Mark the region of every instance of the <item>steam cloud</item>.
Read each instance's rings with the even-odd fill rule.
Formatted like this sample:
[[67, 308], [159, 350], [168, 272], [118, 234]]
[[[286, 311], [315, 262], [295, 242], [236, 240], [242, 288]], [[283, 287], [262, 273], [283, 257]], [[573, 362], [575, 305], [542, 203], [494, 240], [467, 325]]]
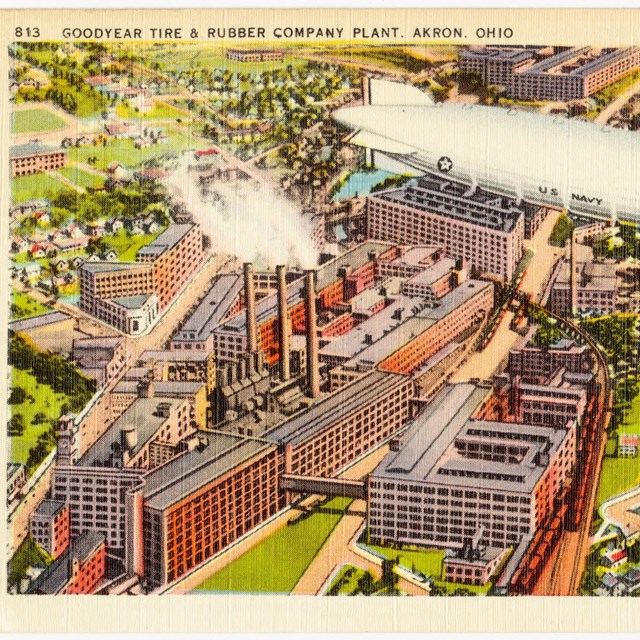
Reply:
[[311, 225], [293, 205], [267, 185], [258, 184], [253, 181], [214, 182], [210, 191], [203, 191], [198, 182], [198, 172], [189, 170], [188, 159], [184, 158], [167, 181], [168, 190], [175, 197], [183, 201], [188, 211], [211, 239], [212, 246], [245, 261], [253, 262], [257, 269], [274, 269], [276, 264], [285, 264], [291, 267], [312, 268], [317, 265], [317, 253], [313, 245]]

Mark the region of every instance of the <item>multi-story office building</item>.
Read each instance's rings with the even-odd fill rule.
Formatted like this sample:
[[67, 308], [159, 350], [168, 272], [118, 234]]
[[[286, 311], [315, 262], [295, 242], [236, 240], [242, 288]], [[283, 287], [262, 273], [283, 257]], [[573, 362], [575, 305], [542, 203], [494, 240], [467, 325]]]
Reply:
[[561, 429], [531, 425], [473, 420], [473, 416], [491, 389], [465, 383], [447, 386], [437, 400], [418, 417], [397, 446], [388, 455], [369, 478], [369, 526], [372, 539], [377, 541], [388, 540], [417, 545], [459, 548], [482, 527], [487, 545], [502, 548], [517, 544], [521, 538], [530, 534], [547, 519], [576, 457], [576, 425]]
[[467, 185], [451, 182], [437, 176], [428, 176], [417, 181], [414, 185], [367, 196], [367, 214], [368, 234], [369, 238], [397, 243], [420, 244], [437, 244], [445, 248], [448, 255], [465, 261], [475, 272], [482, 273], [501, 280], [509, 281], [514, 277], [518, 263], [523, 255], [525, 231], [525, 210], [515, 199], [478, 189], [473, 190]]

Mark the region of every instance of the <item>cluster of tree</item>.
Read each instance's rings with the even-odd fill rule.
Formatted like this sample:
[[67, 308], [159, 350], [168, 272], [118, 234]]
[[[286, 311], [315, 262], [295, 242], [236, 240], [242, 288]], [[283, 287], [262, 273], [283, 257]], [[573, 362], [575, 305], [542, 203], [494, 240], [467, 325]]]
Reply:
[[459, 92], [463, 94], [474, 94], [480, 97], [483, 102], [487, 104], [497, 104], [500, 98], [503, 94], [503, 89], [496, 85], [491, 85], [487, 84], [481, 74], [476, 72], [464, 71], [458, 71], [457, 76]]
[[371, 189], [371, 193], [379, 192], [403, 186], [405, 184], [412, 179], [412, 175], [404, 174], [403, 175], [391, 176], [387, 177], [381, 182], [375, 185]]
[[66, 220], [72, 218], [77, 222], [91, 222], [106, 216], [115, 217], [129, 218], [141, 215], [148, 209], [153, 209], [158, 212], [165, 211], [159, 223], [167, 224], [166, 204], [168, 197], [164, 186], [156, 182], [149, 181], [140, 183], [132, 182], [127, 186], [114, 189], [110, 191], [103, 191], [78, 193], [70, 191], [62, 191], [53, 198], [51, 210], [51, 224], [57, 227]]
[[535, 346], [539, 348], [546, 349], [557, 342], [563, 337], [563, 333], [557, 326], [555, 319], [550, 317], [542, 311], [534, 312], [532, 319], [534, 323], [538, 325], [538, 329], [532, 341]]
[[38, 350], [32, 343], [20, 335], [10, 332], [9, 355], [9, 364], [21, 370], [30, 370], [39, 383], [49, 385], [55, 393], [63, 393], [69, 397], [70, 410], [78, 411], [84, 407], [96, 390], [96, 381], [88, 378], [81, 374], [75, 366], [67, 360], [59, 355]]
[[550, 243], [555, 246], [564, 247], [567, 240], [571, 235], [575, 225], [566, 213], [562, 213], [558, 218], [550, 235], [549, 240]]

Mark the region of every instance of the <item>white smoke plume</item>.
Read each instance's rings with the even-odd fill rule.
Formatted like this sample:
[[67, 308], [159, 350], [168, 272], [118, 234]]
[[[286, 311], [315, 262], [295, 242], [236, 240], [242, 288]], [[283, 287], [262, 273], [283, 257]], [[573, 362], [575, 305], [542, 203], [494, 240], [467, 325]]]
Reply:
[[184, 158], [166, 182], [169, 193], [183, 201], [187, 210], [202, 227], [203, 233], [209, 236], [213, 247], [235, 256], [244, 262], [253, 262], [258, 270], [274, 269], [276, 264], [285, 264], [290, 267], [311, 268], [316, 267], [318, 256], [312, 242], [312, 230], [310, 224], [293, 205], [268, 185], [242, 180], [229, 182], [215, 181], [207, 192], [203, 190], [198, 181], [198, 172], [189, 168], [188, 158]]

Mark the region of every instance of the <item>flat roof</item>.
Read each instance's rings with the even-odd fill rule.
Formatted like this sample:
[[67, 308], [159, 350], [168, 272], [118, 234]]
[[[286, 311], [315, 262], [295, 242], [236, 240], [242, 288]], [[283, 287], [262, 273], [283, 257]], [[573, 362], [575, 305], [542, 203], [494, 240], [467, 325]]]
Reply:
[[290, 444], [294, 446], [321, 432], [329, 426], [334, 424], [360, 409], [364, 405], [370, 405], [383, 394], [405, 383], [409, 378], [403, 375], [374, 370], [331, 394], [319, 400], [309, 408], [298, 414], [263, 435], [274, 442]]
[[41, 327], [69, 320], [73, 320], [73, 316], [60, 311], [52, 311], [52, 312], [26, 319], [13, 321], [9, 323], [9, 329], [16, 331], [24, 331]]
[[[530, 493], [546, 469], [546, 464], [539, 459], [540, 455], [552, 456], [567, 436], [566, 430], [533, 425], [470, 419], [491, 388], [466, 383], [447, 386], [415, 421], [406, 434], [398, 452], [389, 453], [372, 474], [377, 478], [392, 478], [409, 481]], [[460, 453], [457, 446], [463, 442], [514, 445], [520, 444], [523, 451], [522, 458], [516, 462], [475, 459]]]
[[[228, 313], [235, 301], [242, 291], [243, 287], [243, 277], [238, 274], [225, 274], [216, 278], [209, 291], [183, 325], [181, 329], [176, 332], [172, 338], [173, 342], [190, 342], [194, 340], [204, 340], [212, 333], [214, 328], [222, 322]], [[189, 337], [195, 333], [195, 338]]]
[[141, 294], [137, 295], [114, 298], [113, 297], [110, 301], [124, 308], [133, 310], [141, 308], [144, 304], [148, 301], [152, 294]]
[[369, 199], [379, 199], [468, 223], [507, 233], [514, 229], [520, 217], [524, 215], [524, 210], [514, 198], [457, 182], [453, 182], [439, 176], [429, 174], [404, 187], [368, 195]]
[[194, 223], [185, 223], [181, 224], [171, 224], [156, 238], [150, 243], [145, 246], [140, 248], [137, 254], [138, 257], [143, 256], [158, 256], [174, 247], [186, 234], [196, 226]]
[[204, 351], [170, 350], [167, 349], [163, 350], [149, 350], [142, 352], [138, 359], [141, 362], [159, 361], [166, 362], [205, 362], [212, 357], [212, 353]]
[[147, 269], [151, 269], [150, 263], [134, 262], [110, 261], [98, 261], [94, 262], [86, 261], [78, 268], [81, 270], [96, 273], [123, 271]]
[[49, 517], [54, 515], [61, 509], [66, 505], [63, 501], [51, 500], [43, 500], [39, 505], [35, 511], [34, 515]]
[[196, 448], [176, 457], [145, 476], [142, 490], [146, 505], [154, 509], [165, 509], [221, 476], [237, 467], [246, 460], [259, 454], [275, 448], [274, 444], [233, 434], [208, 431], [197, 436], [206, 440], [207, 444], [204, 448]]
[[77, 338], [73, 340], [73, 349], [112, 349], [121, 344], [122, 340], [120, 337], [114, 336], [95, 336], [97, 337]]
[[151, 440], [159, 429], [169, 419], [157, 413], [158, 404], [169, 404], [172, 410], [175, 410], [183, 404], [184, 400], [172, 398], [137, 398], [130, 407], [126, 409], [97, 441], [89, 448], [78, 462], [79, 466], [89, 467], [100, 466], [110, 466], [110, 461], [115, 455], [116, 459], [120, 450], [121, 432], [124, 428], [134, 427], [137, 433], [137, 443], [131, 452], [132, 456], [136, 455], [147, 442]]
[[[417, 307], [418, 311], [395, 325], [381, 323], [378, 327], [376, 321], [381, 312], [376, 314], [344, 336], [338, 339], [338, 347], [343, 346], [351, 349], [352, 354], [344, 366], [351, 369], [363, 362], [376, 364], [387, 358], [413, 339], [424, 332], [437, 322], [456, 310], [462, 304], [485, 289], [492, 286], [490, 282], [471, 280], [467, 280], [461, 285], [438, 300], [434, 307], [424, 307], [424, 302], [420, 299], [412, 298], [408, 300], [418, 300], [422, 304]], [[378, 333], [373, 335], [373, 343], [368, 345], [363, 344], [362, 338], [366, 333], [366, 329], [372, 326], [381, 329]], [[327, 353], [323, 347], [319, 354]], [[353, 333], [352, 344], [348, 342]], [[334, 346], [334, 353], [338, 350]], [[331, 343], [330, 347], [337, 343]]]
[[460, 52], [460, 59], [468, 58], [471, 59], [475, 58], [484, 60], [489, 59], [496, 61], [511, 61], [516, 62], [526, 60], [534, 57], [535, 53], [535, 49], [509, 48], [499, 48], [487, 47], [479, 49], [472, 48], [464, 49]]
[[[349, 266], [354, 269], [364, 266], [370, 261], [369, 254], [375, 253], [376, 257], [394, 247], [394, 243], [368, 240], [348, 251], [344, 254], [318, 267], [317, 274], [316, 291], [319, 292], [337, 280], [339, 269]], [[277, 291], [257, 301], [256, 306], [257, 324], [261, 324], [277, 316]], [[304, 278], [300, 277], [287, 285], [287, 304], [290, 309], [303, 301], [304, 291]], [[244, 333], [246, 324], [246, 313], [239, 313], [217, 327], [214, 331], [238, 333]]]

